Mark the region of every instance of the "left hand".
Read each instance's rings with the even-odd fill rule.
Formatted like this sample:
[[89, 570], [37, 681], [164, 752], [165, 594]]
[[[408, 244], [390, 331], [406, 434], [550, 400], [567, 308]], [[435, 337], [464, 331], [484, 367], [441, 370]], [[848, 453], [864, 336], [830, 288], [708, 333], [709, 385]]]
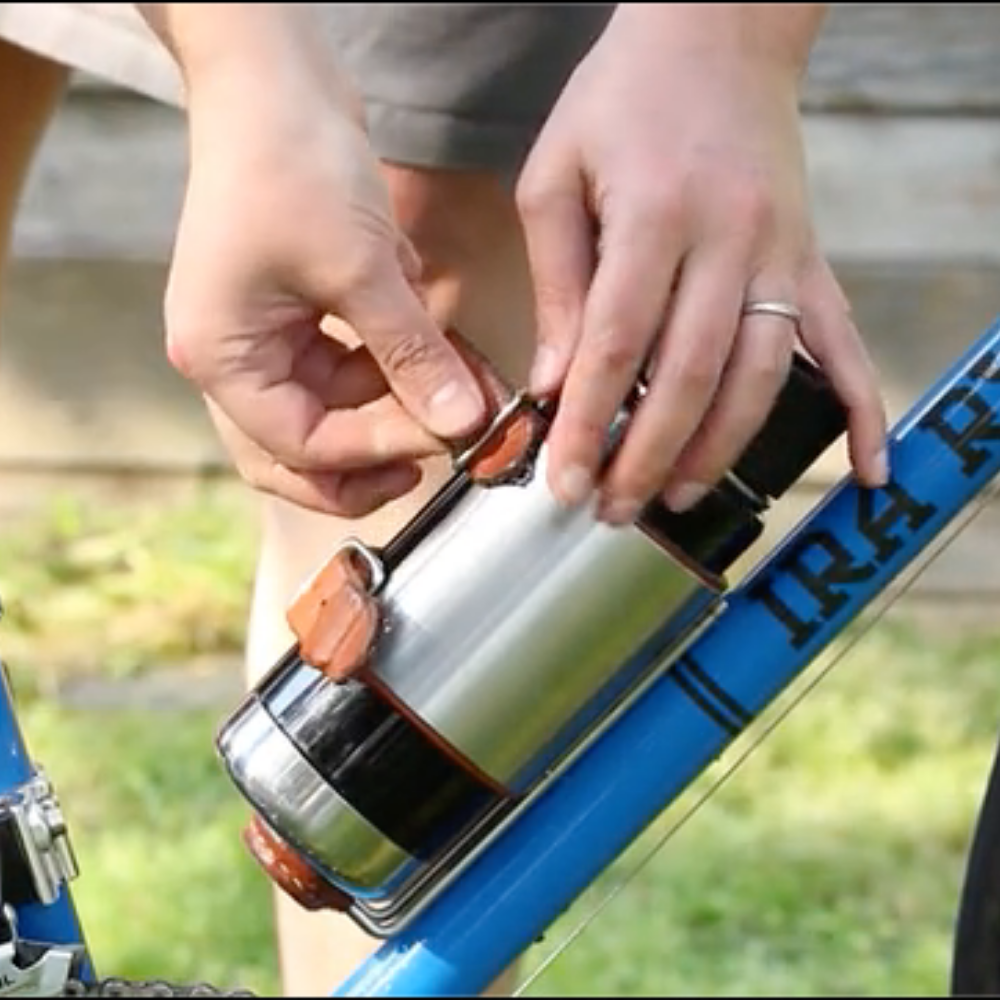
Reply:
[[[797, 337], [826, 373], [849, 412], [849, 441], [853, 465], [864, 483], [879, 486], [886, 480], [885, 418], [875, 373], [836, 280], [817, 248], [809, 217], [797, 93], [804, 56], [785, 45], [780, 20], [812, 5], [623, 5], [566, 86], [528, 160], [517, 189], [537, 298], [539, 348], [530, 388], [539, 396], [562, 389], [550, 437], [550, 487], [561, 501], [574, 505], [599, 490], [598, 515], [613, 524], [629, 523], [659, 491], [676, 511], [691, 507], [731, 466], [763, 423], [786, 376]], [[599, 461], [609, 422], [645, 366], [649, 388], [613, 461], [598, 482]], [[782, 300], [801, 310], [802, 322], [766, 315], [742, 316], [747, 302]]]

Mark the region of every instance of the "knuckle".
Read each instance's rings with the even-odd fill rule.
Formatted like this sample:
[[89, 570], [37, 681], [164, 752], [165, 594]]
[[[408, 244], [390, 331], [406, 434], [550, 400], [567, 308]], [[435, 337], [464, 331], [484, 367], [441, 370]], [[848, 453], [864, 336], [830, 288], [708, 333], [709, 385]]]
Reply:
[[763, 184], [754, 179], [741, 178], [729, 185], [723, 201], [727, 218], [741, 228], [753, 231], [769, 231], [774, 227], [777, 216], [777, 206], [772, 195]]
[[529, 168], [522, 173], [515, 187], [515, 203], [521, 216], [528, 221], [534, 220], [547, 214], [554, 201], [558, 198], [558, 187]]
[[647, 187], [641, 205], [637, 206], [637, 221], [642, 225], [673, 228], [680, 228], [685, 222], [687, 211], [683, 185], [667, 181]]
[[718, 382], [719, 370], [715, 360], [708, 351], [694, 350], [673, 364], [673, 379], [687, 391], [700, 396], [707, 396], [714, 392]]
[[382, 353], [382, 363], [388, 374], [405, 378], [416, 377], [426, 377], [436, 372], [444, 367], [443, 352], [434, 344], [427, 339], [416, 335], [399, 336], [386, 345]]
[[593, 363], [596, 371], [605, 376], [609, 376], [613, 378], [624, 375], [631, 376], [639, 364], [639, 353], [632, 344], [619, 335], [610, 334], [598, 339], [593, 348]]
[[598, 460], [605, 444], [610, 425], [610, 419], [605, 420], [589, 411], [578, 408], [564, 410], [557, 418], [559, 434], [561, 441], [560, 456], [566, 459], [570, 457], [588, 462]]
[[352, 251], [339, 262], [335, 282], [339, 289], [340, 294], [345, 295], [355, 290], [371, 287], [384, 271], [387, 249], [381, 241], [369, 238], [358, 240], [353, 246]]
[[217, 373], [211, 358], [203, 347], [210, 340], [198, 330], [189, 326], [181, 326], [169, 330], [166, 340], [166, 352], [169, 363], [180, 375], [202, 387], [210, 385]]

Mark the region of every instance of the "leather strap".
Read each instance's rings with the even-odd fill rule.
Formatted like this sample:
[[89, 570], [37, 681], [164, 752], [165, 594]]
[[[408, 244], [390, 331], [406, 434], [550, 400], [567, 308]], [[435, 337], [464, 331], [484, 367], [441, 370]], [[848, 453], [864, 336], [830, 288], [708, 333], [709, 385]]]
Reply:
[[250, 853], [274, 882], [286, 893], [307, 910], [313, 911], [329, 909], [345, 913], [354, 902], [349, 895], [327, 881], [292, 847], [276, 834], [260, 817], [255, 815], [243, 830], [243, 841]]
[[[483, 441], [483, 429], [453, 448], [453, 454], [457, 455], [476, 444], [478, 453], [467, 469], [470, 477], [480, 485], [499, 485], [518, 473], [534, 456], [544, 437], [547, 425], [542, 413], [527, 403]], [[482, 390], [491, 414], [498, 413], [513, 400], [514, 393], [489, 362], [476, 348], [455, 331], [449, 331], [448, 336], [475, 376]]]
[[309, 582], [287, 610], [286, 619], [298, 642], [303, 659], [336, 682], [344, 681], [364, 667], [370, 656], [380, 623], [380, 606], [370, 591], [371, 582], [367, 566], [351, 548], [339, 549], [331, 559]]

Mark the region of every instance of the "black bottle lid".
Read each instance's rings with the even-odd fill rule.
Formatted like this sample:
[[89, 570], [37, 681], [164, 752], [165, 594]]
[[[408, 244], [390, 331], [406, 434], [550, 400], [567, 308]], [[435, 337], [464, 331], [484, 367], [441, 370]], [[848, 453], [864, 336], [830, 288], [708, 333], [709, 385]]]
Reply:
[[798, 351], [794, 355], [789, 375], [765, 423], [734, 466], [732, 471], [740, 481], [762, 498], [776, 499], [784, 494], [847, 428], [846, 411], [826, 377], [816, 365]]
[[639, 521], [640, 527], [653, 537], [669, 541], [709, 571], [721, 575], [751, 546], [764, 528], [760, 517], [769, 500], [776, 499], [787, 491], [846, 429], [846, 412], [821, 370], [797, 351], [787, 380], [764, 424], [732, 470], [740, 485], [724, 479], [691, 510], [678, 514], [667, 509], [659, 498], [649, 504]]

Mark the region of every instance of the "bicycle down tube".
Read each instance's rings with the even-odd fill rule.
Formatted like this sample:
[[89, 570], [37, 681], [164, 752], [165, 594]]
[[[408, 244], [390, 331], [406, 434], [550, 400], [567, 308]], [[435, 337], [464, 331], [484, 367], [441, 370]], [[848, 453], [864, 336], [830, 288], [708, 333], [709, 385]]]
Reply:
[[549, 787], [502, 836], [493, 842], [421, 916], [367, 960], [335, 991], [339, 996], [429, 996], [479, 993], [526, 949], [701, 771], [871, 602], [1000, 471], [1000, 321], [994, 323], [910, 410], [890, 433], [891, 483], [878, 490], [861, 489], [849, 476], [836, 486], [728, 597], [728, 607], [677, 662]]

